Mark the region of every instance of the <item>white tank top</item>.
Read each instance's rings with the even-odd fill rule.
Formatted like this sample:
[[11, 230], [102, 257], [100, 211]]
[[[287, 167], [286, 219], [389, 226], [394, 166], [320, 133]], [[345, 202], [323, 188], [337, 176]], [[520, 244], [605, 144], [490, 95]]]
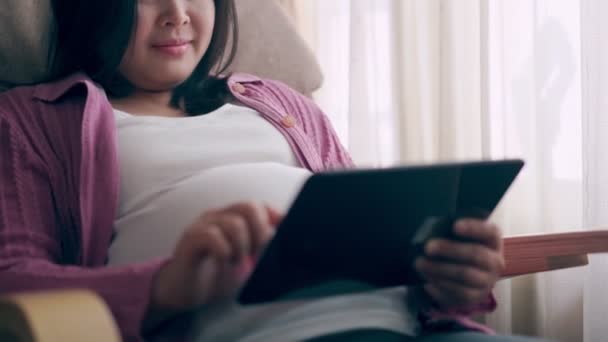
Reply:
[[286, 210], [304, 182], [310, 174], [308, 170], [297, 167], [297, 161], [287, 141], [279, 131], [252, 109], [227, 104], [215, 111], [203, 116], [179, 118], [133, 115], [115, 110], [118, 133], [118, 150], [120, 165], [120, 191], [119, 208], [115, 222], [115, 235], [110, 247], [109, 264], [125, 264], [170, 255], [183, 231], [208, 209], [216, 209], [242, 201], [254, 200], [264, 202], [282, 211]]

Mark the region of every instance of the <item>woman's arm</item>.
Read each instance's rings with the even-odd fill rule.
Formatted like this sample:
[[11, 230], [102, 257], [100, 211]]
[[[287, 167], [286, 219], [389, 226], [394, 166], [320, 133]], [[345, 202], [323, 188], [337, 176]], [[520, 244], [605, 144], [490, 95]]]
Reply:
[[[140, 339], [140, 330], [149, 305], [154, 276], [160, 268], [163, 262], [154, 262], [126, 267], [114, 268], [100, 268], [94, 269], [82, 267], [57, 265], [51, 260], [23, 255], [7, 257], [17, 245], [6, 242], [7, 234], [2, 226], [0, 233], [1, 240], [0, 245], [0, 293], [6, 293], [55, 289], [89, 289], [100, 295], [109, 307], [120, 328], [124, 341], [136, 341]], [[28, 242], [24, 241], [19, 246], [28, 247]]]
[[140, 327], [148, 306], [153, 278], [164, 262], [158, 261], [124, 267], [110, 268], [106, 267], [94, 268], [63, 265], [61, 240], [60, 235], [66, 233], [59, 224], [55, 212], [56, 199], [53, 195], [47, 174], [43, 165], [28, 153], [21, 135], [5, 120], [0, 115], [0, 294], [6, 293], [52, 289], [81, 288], [93, 290], [101, 296], [109, 306], [126, 340], [138, 340]]

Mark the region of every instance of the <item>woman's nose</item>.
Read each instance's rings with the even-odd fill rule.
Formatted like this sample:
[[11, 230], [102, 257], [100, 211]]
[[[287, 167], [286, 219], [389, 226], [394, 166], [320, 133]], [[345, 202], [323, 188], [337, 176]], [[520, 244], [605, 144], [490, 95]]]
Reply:
[[169, 0], [162, 19], [162, 26], [179, 26], [186, 25], [190, 23], [190, 18], [187, 12], [187, 8], [184, 0]]

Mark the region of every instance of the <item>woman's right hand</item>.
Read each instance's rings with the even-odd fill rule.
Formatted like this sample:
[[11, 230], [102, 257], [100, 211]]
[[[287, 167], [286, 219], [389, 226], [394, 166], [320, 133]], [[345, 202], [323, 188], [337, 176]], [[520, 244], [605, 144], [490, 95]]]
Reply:
[[260, 253], [274, 234], [275, 229], [282, 218], [281, 214], [269, 207], [255, 203], [240, 203], [223, 209], [206, 212], [184, 232], [176, 247], [173, 257], [159, 272], [153, 286], [150, 312], [179, 313], [194, 309], [198, 306], [235, 295], [236, 291], [241, 287], [246, 275], [242, 274], [248, 263]]

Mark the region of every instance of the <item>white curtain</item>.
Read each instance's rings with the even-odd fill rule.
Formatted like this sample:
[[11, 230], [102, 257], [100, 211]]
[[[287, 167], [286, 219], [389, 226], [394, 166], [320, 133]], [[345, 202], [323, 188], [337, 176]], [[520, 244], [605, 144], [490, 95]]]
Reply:
[[[604, 0], [293, 0], [297, 22], [319, 56], [325, 77], [324, 87], [316, 94], [316, 100], [329, 115], [359, 165], [382, 166], [417, 162], [518, 157], [526, 160], [526, 167], [494, 215], [506, 235], [591, 229], [608, 224], [608, 153], [602, 153], [608, 141], [608, 98], [602, 92], [608, 81], [608, 8]], [[608, 294], [602, 291], [608, 276], [608, 258], [594, 257], [590, 266], [501, 281], [496, 291], [500, 305], [498, 311], [482, 319], [500, 332], [542, 336], [562, 341], [608, 341]]]
[[[606, 17], [608, 10], [608, 3], [604, 0], [583, 0], [582, 5], [582, 30], [583, 66], [582, 70], [583, 90], [583, 131], [584, 161], [584, 225], [590, 227], [605, 226], [608, 221], [608, 156], [606, 152], [608, 144], [608, 24]], [[606, 291], [606, 282], [608, 278], [608, 257], [602, 255], [592, 256], [590, 267], [585, 279], [584, 306], [584, 331], [587, 341], [597, 341], [606, 340], [608, 335], [608, 291]]]

